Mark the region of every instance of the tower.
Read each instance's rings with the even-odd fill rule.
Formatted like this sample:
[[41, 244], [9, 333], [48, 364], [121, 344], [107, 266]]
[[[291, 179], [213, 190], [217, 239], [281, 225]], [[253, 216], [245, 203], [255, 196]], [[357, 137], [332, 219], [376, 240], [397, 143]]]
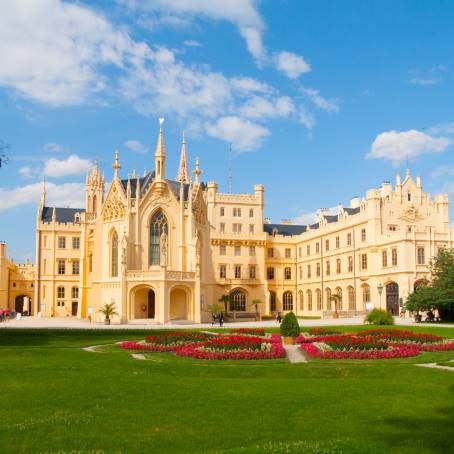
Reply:
[[102, 205], [104, 201], [105, 181], [105, 177], [100, 175], [97, 161], [95, 161], [92, 168], [90, 173], [86, 179], [86, 209], [87, 213], [91, 213], [95, 216], [100, 213]]
[[155, 180], [153, 185], [158, 194], [162, 194], [164, 191], [166, 186], [165, 177], [165, 165], [166, 157], [163, 138], [163, 129], [164, 117], [159, 119], [160, 126], [158, 140], [154, 157], [155, 157]]
[[181, 148], [179, 168], [178, 173], [176, 177], [176, 181], [182, 183], [191, 184], [191, 179], [189, 169], [187, 161], [186, 148], [185, 134], [183, 130], [182, 144]]

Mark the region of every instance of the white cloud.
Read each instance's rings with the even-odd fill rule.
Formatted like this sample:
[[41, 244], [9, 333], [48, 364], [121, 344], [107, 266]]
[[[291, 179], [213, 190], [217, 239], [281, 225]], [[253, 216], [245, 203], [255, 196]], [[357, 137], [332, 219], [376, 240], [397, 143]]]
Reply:
[[396, 166], [407, 159], [411, 159], [426, 153], [441, 152], [454, 142], [452, 139], [445, 137], [434, 137], [416, 130], [411, 130], [402, 132], [394, 131], [390, 131], [379, 134], [372, 144], [371, 149], [366, 156], [366, 158], [382, 158]]
[[232, 144], [232, 148], [236, 151], [247, 151], [255, 149], [261, 146], [263, 139], [270, 134], [269, 130], [262, 126], [251, 122], [243, 118], [236, 116], [228, 116], [219, 118], [215, 123], [205, 125], [209, 136], [226, 141]]
[[32, 177], [37, 173], [37, 169], [30, 166], [24, 166], [19, 169], [19, 174], [23, 177], [28, 178]]
[[182, 43], [186, 46], [189, 47], [198, 47], [202, 46], [200, 42], [196, 40], [186, 40]]
[[303, 74], [311, 71], [310, 65], [305, 61], [303, 57], [291, 52], [286, 51], [282, 51], [274, 55], [275, 64], [278, 70], [282, 72], [290, 78], [295, 79]]
[[302, 87], [300, 90], [302, 94], [309, 98], [317, 107], [327, 112], [332, 113], [338, 112], [339, 110], [338, 99], [330, 99], [324, 98], [320, 95], [319, 91], [313, 88], [307, 87]]
[[54, 158], [48, 159], [45, 163], [43, 173], [45, 176], [56, 177], [60, 177], [72, 175], [78, 175], [82, 174], [86, 172], [90, 169], [91, 165], [90, 160], [82, 159], [76, 155], [72, 154], [67, 159], [59, 160]]
[[136, 153], [144, 154], [148, 152], [148, 147], [144, 146], [140, 141], [134, 140], [128, 140], [125, 142], [125, 146], [132, 151]]
[[432, 126], [428, 131], [429, 133], [437, 135], [440, 134], [454, 134], [454, 122], [450, 122], [452, 123], [442, 123]]
[[[318, 222], [320, 210], [315, 210], [317, 211], [307, 213], [303, 213], [293, 220], [294, 224], [305, 225], [309, 225]], [[326, 214], [330, 215], [334, 215], [338, 214], [338, 208], [336, 205], [335, 207], [331, 207], [327, 209], [327, 213]]]
[[272, 99], [268, 99], [260, 96], [253, 96], [241, 107], [240, 112], [244, 115], [251, 118], [274, 117], [285, 117], [295, 111], [295, 107], [292, 99], [287, 96], [283, 96]]
[[153, 12], [160, 14], [160, 19], [167, 20], [168, 17], [172, 17], [174, 21], [178, 19], [185, 21], [192, 18], [207, 18], [213, 20], [226, 21], [231, 23], [238, 28], [239, 32], [246, 42], [247, 48], [257, 62], [262, 63], [266, 60], [266, 50], [263, 45], [262, 38], [263, 32], [265, 27], [262, 19], [257, 9], [255, 0], [231, 0], [225, 1], [203, 0], [175, 0], [171, 1], [165, 0], [142, 0], [138, 1], [130, 0], [118, 0], [122, 3], [135, 10]]
[[413, 78], [409, 80], [409, 82], [410, 84], [422, 86], [428, 86], [435, 85], [440, 82], [440, 79], [436, 78]]
[[274, 92], [274, 90], [272, 87], [265, 83], [249, 77], [239, 77], [235, 78], [231, 78], [230, 81], [232, 88], [243, 94], [248, 94], [254, 92], [264, 93], [268, 94]]
[[312, 114], [309, 112], [307, 110], [304, 106], [300, 106], [299, 108], [298, 117], [298, 121], [302, 124], [308, 129], [311, 130], [315, 125], [315, 120]]
[[[74, 207], [76, 208], [84, 206], [85, 192], [85, 188], [83, 183], [67, 183], [59, 185], [47, 182], [46, 185], [46, 205], [53, 206]], [[0, 211], [5, 211], [9, 209], [24, 205], [37, 205], [41, 194], [42, 187], [42, 183], [34, 183], [25, 186], [13, 188], [0, 188], [0, 198], [3, 202], [0, 205]]]
[[57, 143], [51, 142], [44, 145], [44, 150], [57, 153], [69, 152], [70, 150], [69, 148]]

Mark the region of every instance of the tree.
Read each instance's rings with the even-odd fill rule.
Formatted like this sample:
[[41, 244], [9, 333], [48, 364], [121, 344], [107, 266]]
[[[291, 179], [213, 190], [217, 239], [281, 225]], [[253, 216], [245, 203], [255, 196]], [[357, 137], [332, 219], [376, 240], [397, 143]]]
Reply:
[[280, 332], [281, 336], [285, 337], [289, 337], [296, 338], [300, 333], [300, 327], [297, 318], [293, 312], [290, 312], [285, 315], [280, 327]]
[[230, 295], [228, 294], [223, 294], [218, 301], [224, 305], [224, 312], [227, 313], [228, 309], [228, 304], [230, 301]]
[[261, 300], [255, 299], [251, 301], [251, 306], [255, 306], [256, 316], [256, 318], [260, 316], [259, 315], [258, 306], [262, 304], [263, 302]]
[[430, 266], [432, 278], [431, 286], [433, 287], [435, 294], [436, 301], [435, 308], [437, 308], [442, 319], [454, 319], [454, 249], [442, 249], [432, 261]]
[[215, 304], [210, 305], [207, 307], [207, 311], [212, 314], [214, 314], [219, 313], [223, 311], [223, 306], [220, 304], [215, 303]]
[[435, 308], [436, 303], [437, 299], [437, 293], [435, 289], [430, 285], [422, 285], [417, 288], [414, 292], [409, 295], [405, 304], [405, 310], [412, 312], [428, 311]]

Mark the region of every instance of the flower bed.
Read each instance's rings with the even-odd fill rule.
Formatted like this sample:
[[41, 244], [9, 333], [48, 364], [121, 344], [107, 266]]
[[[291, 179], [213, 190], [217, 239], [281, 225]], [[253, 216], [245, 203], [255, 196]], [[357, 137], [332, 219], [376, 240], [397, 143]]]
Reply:
[[342, 334], [338, 331], [330, 328], [322, 327], [315, 327], [309, 329], [309, 334], [312, 336], [320, 336], [327, 335]]
[[232, 335], [216, 337], [215, 339], [204, 342], [189, 344], [181, 347], [176, 350], [176, 355], [202, 359], [268, 359], [279, 358], [285, 356], [284, 348], [280, 342], [273, 342], [266, 338], [248, 336]]
[[120, 344], [120, 348], [130, 350], [138, 350], [154, 352], [166, 352], [170, 351], [175, 350], [176, 346], [172, 345], [151, 344], [128, 341], [129, 342], [123, 342]]
[[329, 359], [379, 359], [417, 356], [422, 352], [445, 351], [454, 350], [454, 342], [445, 343], [442, 337], [426, 334], [420, 334], [402, 330], [395, 330], [380, 329], [376, 330], [367, 330], [354, 334], [333, 335], [309, 337], [300, 336], [296, 341], [301, 344], [300, 348], [306, 352], [309, 357]]
[[261, 328], [238, 328], [236, 329], [232, 329], [230, 332], [233, 334], [250, 335], [261, 336], [265, 336], [265, 330]]

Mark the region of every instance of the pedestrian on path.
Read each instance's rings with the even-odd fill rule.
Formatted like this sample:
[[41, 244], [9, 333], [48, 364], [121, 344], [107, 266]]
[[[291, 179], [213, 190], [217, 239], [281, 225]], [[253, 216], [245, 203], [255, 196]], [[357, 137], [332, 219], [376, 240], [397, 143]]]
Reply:
[[224, 321], [224, 316], [222, 312], [222, 310], [219, 315], [219, 323], [220, 327], [223, 327]]

